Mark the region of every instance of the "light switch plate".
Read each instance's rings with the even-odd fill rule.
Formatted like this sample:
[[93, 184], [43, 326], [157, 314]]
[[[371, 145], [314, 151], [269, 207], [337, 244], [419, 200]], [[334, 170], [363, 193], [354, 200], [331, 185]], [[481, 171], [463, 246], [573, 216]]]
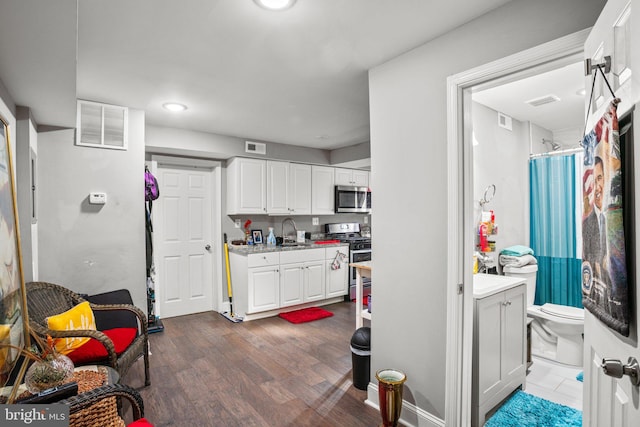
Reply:
[[368, 220], [369, 220], [368, 216], [364, 216], [364, 224], [368, 224]]
[[313, 217], [312, 220], [312, 225], [319, 225], [319, 218], [317, 217]]
[[235, 228], [240, 228], [241, 226], [241, 219], [236, 219], [234, 224]]

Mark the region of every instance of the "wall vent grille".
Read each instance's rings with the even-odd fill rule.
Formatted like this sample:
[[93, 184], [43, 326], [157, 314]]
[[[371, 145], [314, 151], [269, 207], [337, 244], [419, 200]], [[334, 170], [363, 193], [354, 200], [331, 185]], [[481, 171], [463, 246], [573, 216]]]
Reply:
[[245, 152], [247, 153], [254, 154], [258, 154], [265, 155], [266, 153], [266, 144], [264, 143], [255, 142], [249, 141], [245, 141]]
[[512, 118], [502, 113], [498, 112], [498, 126], [507, 130], [512, 131]]
[[82, 100], [77, 100], [77, 120], [76, 145], [89, 147], [127, 150], [128, 146], [128, 108], [124, 107]]

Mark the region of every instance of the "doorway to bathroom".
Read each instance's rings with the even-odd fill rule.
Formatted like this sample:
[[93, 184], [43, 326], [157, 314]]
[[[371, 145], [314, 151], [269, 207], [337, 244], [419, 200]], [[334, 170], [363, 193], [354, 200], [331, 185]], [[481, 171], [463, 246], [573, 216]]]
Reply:
[[[576, 179], [581, 170], [580, 136], [584, 126], [584, 66], [579, 55], [567, 64], [568, 58], [557, 61], [554, 68], [494, 86], [473, 88], [471, 98], [474, 224], [478, 224], [475, 253], [485, 271], [527, 278], [527, 306], [551, 303], [568, 311], [575, 307], [581, 309], [580, 267], [581, 263], [581, 192]], [[543, 323], [528, 317], [527, 322], [527, 344], [526, 393], [582, 411], [582, 327], [576, 327], [573, 341], [561, 337], [564, 347], [558, 347], [558, 336]], [[519, 246], [533, 252], [517, 256], [503, 256], [500, 252]], [[483, 235], [483, 224], [489, 224], [490, 232]]]
[[[481, 104], [473, 95], [503, 87], [513, 96], [513, 90], [507, 86], [526, 79], [541, 79], [543, 75], [567, 68], [575, 70], [577, 64], [582, 62], [584, 43], [589, 31], [582, 31], [558, 40], [450, 78], [449, 83], [450, 93], [458, 93], [456, 100], [449, 108], [450, 137], [458, 143], [449, 144], [452, 174], [449, 181], [463, 191], [458, 198], [453, 197], [449, 200], [451, 212], [458, 213], [450, 225], [450, 232], [456, 236], [463, 229], [462, 245], [453, 248], [452, 258], [468, 261], [456, 272], [450, 269], [450, 278], [457, 283], [473, 283], [472, 256], [477, 249], [479, 234], [478, 221], [484, 210], [499, 229], [490, 240], [494, 256], [503, 248], [514, 245], [529, 245], [529, 155], [549, 152], [553, 149], [554, 136], [550, 125], [538, 125], [543, 119], [521, 116], [504, 107]], [[464, 350], [474, 348], [474, 301], [472, 292], [463, 292], [463, 305], [455, 307], [464, 312], [460, 346]], [[462, 386], [463, 390], [473, 390], [465, 407], [471, 408], [474, 399], [472, 359], [464, 356], [460, 359], [463, 375]], [[571, 380], [576, 387], [566, 395], [582, 396], [581, 383], [575, 379], [579, 371], [557, 374], [557, 381]], [[577, 147], [580, 129], [573, 134], [557, 132], [554, 139], [567, 139], [565, 150]], [[584, 78], [577, 74], [574, 93], [579, 111], [583, 111], [584, 100], [576, 92], [584, 86]], [[479, 205], [487, 187], [496, 185], [492, 200]], [[536, 99], [552, 95], [550, 86], [549, 91], [520, 100], [536, 104]], [[559, 372], [552, 363], [544, 367], [541, 361], [537, 367], [555, 373]], [[534, 387], [534, 380], [524, 378], [523, 384], [530, 392]], [[471, 415], [463, 410], [462, 421], [470, 423]], [[533, 85], [542, 92], [546, 87], [538, 82]], [[558, 389], [559, 384], [548, 385], [552, 391]], [[545, 374], [541, 372], [540, 381], [543, 387]], [[496, 256], [491, 266], [498, 267], [498, 261]], [[543, 398], [560, 400], [548, 394]], [[477, 118], [483, 119], [484, 124], [475, 123]], [[551, 104], [540, 101], [542, 108]], [[578, 407], [582, 402], [570, 402]]]

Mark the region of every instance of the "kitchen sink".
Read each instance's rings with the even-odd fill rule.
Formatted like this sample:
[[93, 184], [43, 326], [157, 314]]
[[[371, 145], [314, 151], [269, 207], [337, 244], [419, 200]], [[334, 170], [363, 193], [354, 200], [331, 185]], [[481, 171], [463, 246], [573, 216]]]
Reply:
[[309, 246], [309, 245], [305, 243], [289, 242], [287, 243], [283, 243], [282, 242], [281, 247], [304, 247]]

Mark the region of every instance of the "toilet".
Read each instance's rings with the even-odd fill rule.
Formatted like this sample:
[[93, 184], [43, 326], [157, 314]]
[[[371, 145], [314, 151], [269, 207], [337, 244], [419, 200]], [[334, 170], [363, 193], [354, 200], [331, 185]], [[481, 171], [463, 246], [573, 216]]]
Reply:
[[513, 276], [525, 279], [527, 286], [527, 315], [531, 320], [531, 354], [573, 366], [582, 367], [583, 361], [584, 310], [580, 308], [547, 303], [540, 306], [534, 305], [537, 270], [537, 265], [526, 265], [521, 267], [515, 266], [504, 266], [503, 271], [506, 276]]

